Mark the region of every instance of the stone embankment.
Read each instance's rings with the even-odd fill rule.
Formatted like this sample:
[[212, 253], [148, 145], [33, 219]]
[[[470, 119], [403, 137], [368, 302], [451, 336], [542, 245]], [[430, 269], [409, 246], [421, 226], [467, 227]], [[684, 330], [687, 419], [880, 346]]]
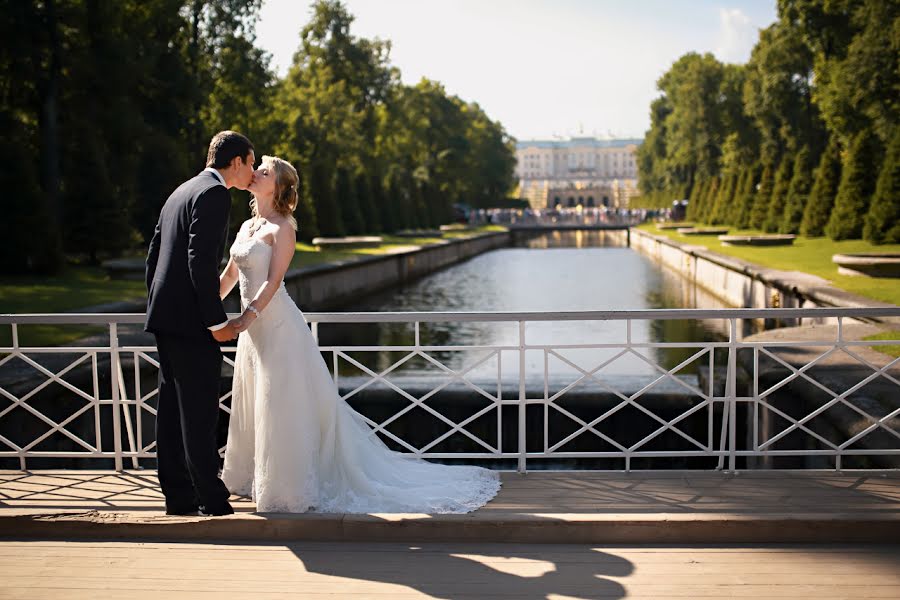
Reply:
[[330, 310], [369, 294], [403, 284], [490, 250], [508, 246], [510, 242], [510, 234], [504, 231], [487, 233], [463, 239], [445, 240], [425, 246], [415, 246], [389, 254], [369, 256], [344, 263], [332, 263], [292, 269], [285, 275], [285, 285], [292, 298], [304, 310]]
[[[632, 232], [630, 244], [633, 249], [651, 257], [664, 267], [681, 274], [694, 284], [708, 291], [733, 306], [749, 308], [868, 307], [894, 307], [894, 305], [860, 296], [834, 287], [825, 279], [799, 271], [785, 271], [767, 268], [759, 265], [713, 252], [701, 246], [680, 243], [664, 237], [636, 229]], [[895, 324], [900, 323], [898, 318], [874, 318], [875, 322]]]

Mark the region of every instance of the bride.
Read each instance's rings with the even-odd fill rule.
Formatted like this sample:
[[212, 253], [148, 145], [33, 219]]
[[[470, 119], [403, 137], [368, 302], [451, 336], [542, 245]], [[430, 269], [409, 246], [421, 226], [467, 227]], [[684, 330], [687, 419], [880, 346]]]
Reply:
[[259, 512], [303, 512], [308, 511], [350, 513], [395, 512], [420, 513], [465, 513], [480, 507], [496, 495], [500, 485], [497, 473], [480, 467], [439, 465], [391, 451], [371, 430], [360, 415], [342, 400], [301, 311], [287, 293], [282, 280], [295, 251], [296, 223], [292, 215], [298, 200], [298, 175], [293, 166], [280, 158], [264, 156], [250, 186], [252, 218], [243, 224], [230, 251], [231, 257], [220, 279], [220, 296], [224, 298], [238, 282], [244, 312], [238, 321], [240, 333], [235, 361], [230, 422], [222, 478], [230, 492], [254, 498]]

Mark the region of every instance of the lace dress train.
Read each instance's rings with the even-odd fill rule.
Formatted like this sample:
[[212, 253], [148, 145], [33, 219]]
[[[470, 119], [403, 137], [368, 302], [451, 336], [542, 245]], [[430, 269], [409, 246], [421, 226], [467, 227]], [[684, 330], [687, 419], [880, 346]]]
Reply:
[[[260, 512], [304, 512], [361, 513], [384, 512], [428, 513], [465, 513], [482, 506], [497, 494], [500, 484], [498, 473], [475, 466], [450, 466], [431, 463], [392, 451], [375, 435], [359, 414], [341, 399], [303, 315], [282, 286], [258, 319], [239, 337], [234, 373], [231, 416], [223, 475], [224, 482], [231, 492], [253, 497]], [[240, 290], [243, 303], [247, 304], [267, 274], [271, 248], [261, 240], [251, 238], [235, 242], [230, 251], [240, 270]]]

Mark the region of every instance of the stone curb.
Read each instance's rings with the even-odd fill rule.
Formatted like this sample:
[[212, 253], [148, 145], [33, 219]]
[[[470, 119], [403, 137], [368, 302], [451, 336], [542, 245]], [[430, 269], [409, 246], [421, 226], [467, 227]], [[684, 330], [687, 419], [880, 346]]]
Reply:
[[[853, 308], [896, 307], [896, 305], [872, 299], [839, 289], [828, 284], [826, 280], [801, 272], [790, 272], [773, 269], [737, 258], [720, 254], [705, 248], [681, 243], [667, 237], [635, 229], [637, 235], [646, 236], [655, 241], [680, 250], [689, 255], [701, 258], [735, 272], [743, 274], [788, 293], [800, 295], [813, 301], [820, 306]], [[886, 317], [870, 319], [876, 322], [888, 324], [900, 324], [900, 319]]]
[[318, 514], [284, 515], [242, 514], [217, 518], [191, 517], [168, 517], [158, 513], [75, 512], [69, 511], [50, 514], [25, 514], [0, 516], [0, 538], [31, 539], [110, 539], [178, 541], [231, 540], [264, 542], [285, 541], [419, 542], [660, 544], [751, 543], [896, 543], [900, 537], [900, 515], [842, 514], [793, 514], [761, 516], [658, 514], [636, 516], [631, 514], [518, 514], [494, 516], [484, 514], [452, 515], [337, 515]]

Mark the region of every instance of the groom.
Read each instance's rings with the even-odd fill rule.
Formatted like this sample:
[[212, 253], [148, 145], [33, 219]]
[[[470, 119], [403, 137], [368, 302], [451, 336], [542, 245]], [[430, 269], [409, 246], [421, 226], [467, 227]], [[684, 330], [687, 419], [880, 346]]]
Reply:
[[175, 515], [199, 514], [210, 515], [233, 514], [228, 491], [218, 475], [219, 457], [216, 437], [222, 358], [219, 343], [232, 340], [238, 335], [234, 324], [228, 321], [219, 294], [219, 267], [225, 245], [231, 201], [228, 188], [246, 189], [252, 181], [255, 158], [253, 144], [244, 136], [231, 130], [215, 134], [210, 144], [205, 170], [177, 188], [164, 203], [149, 249], [146, 266], [148, 302], [145, 330], [155, 335], [159, 356], [159, 393], [156, 424], [158, 477], [165, 498], [166, 514]]

